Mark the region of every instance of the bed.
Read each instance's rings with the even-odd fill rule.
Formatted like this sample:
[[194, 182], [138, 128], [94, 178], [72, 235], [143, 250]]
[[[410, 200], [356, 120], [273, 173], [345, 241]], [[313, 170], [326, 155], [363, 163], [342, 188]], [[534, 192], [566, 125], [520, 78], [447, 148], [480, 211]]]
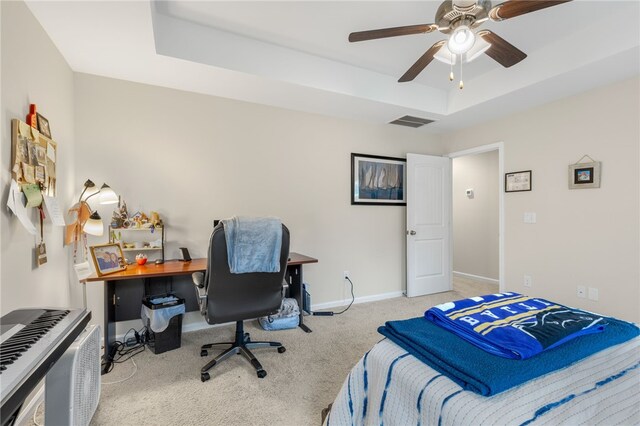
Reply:
[[388, 338], [379, 342], [357, 363], [348, 376], [324, 421], [325, 425], [495, 425], [543, 425], [576, 424], [633, 425], [640, 424], [640, 336], [598, 352], [567, 367], [549, 373], [503, 392], [487, 397], [466, 389], [424, 363]]

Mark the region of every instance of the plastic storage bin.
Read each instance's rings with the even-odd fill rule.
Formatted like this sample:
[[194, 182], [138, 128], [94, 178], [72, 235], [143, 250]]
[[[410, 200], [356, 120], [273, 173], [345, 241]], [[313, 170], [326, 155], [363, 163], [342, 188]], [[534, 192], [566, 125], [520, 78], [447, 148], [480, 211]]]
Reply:
[[[151, 319], [145, 315], [141, 316], [146, 319], [145, 324], [147, 328], [147, 336], [148, 346], [151, 351], [157, 354], [176, 349], [181, 347], [181, 338], [183, 313], [181, 313], [171, 317], [167, 327], [161, 332], [154, 332], [151, 328]], [[152, 311], [157, 311], [161, 309], [172, 310], [176, 310], [184, 312], [184, 299], [171, 294], [148, 296], [142, 299], [142, 304]], [[173, 296], [174, 300], [158, 303], [153, 303], [159, 299], [162, 299]]]

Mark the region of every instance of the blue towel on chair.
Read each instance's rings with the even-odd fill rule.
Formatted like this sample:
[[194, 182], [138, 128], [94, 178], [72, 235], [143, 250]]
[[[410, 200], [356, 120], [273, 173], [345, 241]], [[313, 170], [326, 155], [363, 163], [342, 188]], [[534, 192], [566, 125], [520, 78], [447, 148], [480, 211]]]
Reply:
[[280, 256], [282, 240], [282, 225], [280, 220], [276, 218], [254, 218], [233, 216], [233, 218], [223, 220], [230, 272], [235, 274], [259, 272], [280, 272]]
[[604, 332], [580, 336], [566, 342], [561, 345], [524, 360], [511, 359], [493, 355], [464, 340], [447, 330], [422, 317], [405, 320], [387, 322], [384, 326], [377, 328], [379, 332], [434, 369], [445, 375], [465, 389], [487, 396], [494, 395], [543, 375], [565, 367], [599, 351], [637, 337], [640, 331], [636, 325], [612, 318], [607, 318], [608, 324]]

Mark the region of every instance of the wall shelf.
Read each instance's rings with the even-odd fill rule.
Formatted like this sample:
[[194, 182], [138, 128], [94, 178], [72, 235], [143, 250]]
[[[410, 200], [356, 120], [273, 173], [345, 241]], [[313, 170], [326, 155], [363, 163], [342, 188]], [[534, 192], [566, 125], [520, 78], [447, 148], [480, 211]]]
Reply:
[[[109, 243], [121, 243], [119, 244], [142, 242], [151, 245], [156, 245], [161, 243], [161, 247], [124, 248], [122, 249], [125, 259], [129, 263], [135, 262], [135, 253], [146, 252], [150, 252], [149, 256], [154, 259], [148, 259], [151, 261], [160, 259], [164, 261], [165, 233], [165, 227], [157, 227], [153, 228], [153, 233], [150, 227], [134, 228], [113, 228], [109, 226]], [[157, 255], [153, 252], [159, 252]]]

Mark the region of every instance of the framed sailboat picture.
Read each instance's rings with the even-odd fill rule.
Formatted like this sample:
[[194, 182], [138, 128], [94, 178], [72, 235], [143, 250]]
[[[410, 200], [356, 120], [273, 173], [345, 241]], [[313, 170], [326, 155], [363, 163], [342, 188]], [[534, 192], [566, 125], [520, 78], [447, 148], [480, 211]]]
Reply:
[[406, 159], [399, 158], [352, 153], [351, 158], [351, 205], [406, 205], [406, 193], [405, 189], [406, 175]]

